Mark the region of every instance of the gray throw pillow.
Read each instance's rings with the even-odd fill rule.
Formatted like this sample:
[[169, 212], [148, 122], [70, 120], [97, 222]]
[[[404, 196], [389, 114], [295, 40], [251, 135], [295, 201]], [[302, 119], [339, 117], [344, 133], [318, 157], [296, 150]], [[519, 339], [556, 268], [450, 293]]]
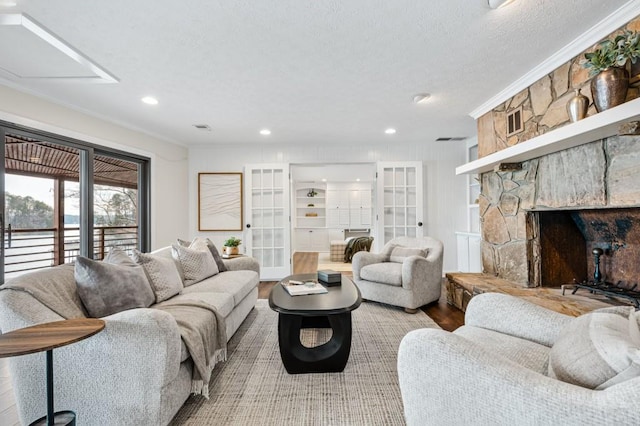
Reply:
[[191, 248], [186, 247], [176, 244], [172, 244], [172, 256], [179, 261], [182, 267], [185, 287], [194, 284], [218, 273], [218, 269], [211, 253], [205, 243], [198, 243], [195, 241], [191, 244]]
[[[209, 238], [195, 237], [194, 242], [199, 239], [203, 239], [206, 243], [216, 263], [219, 272], [224, 272], [228, 270], [217, 248], [213, 242]], [[181, 239], [177, 239], [179, 245], [186, 247], [190, 247], [193, 242], [189, 242]]]
[[133, 262], [122, 250], [112, 250], [104, 261], [97, 261], [80, 256], [76, 258], [74, 274], [76, 282], [78, 294], [89, 315], [96, 318], [102, 317], [133, 308], [145, 308], [154, 303], [155, 297], [142, 267]]
[[391, 253], [389, 258], [391, 262], [403, 263], [406, 258], [411, 256], [415, 256], [426, 257], [426, 250], [418, 248], [400, 247], [394, 247]]
[[574, 319], [565, 326], [549, 353], [549, 376], [565, 382], [592, 389], [601, 390], [632, 378], [640, 376], [640, 334], [634, 308], [630, 307], [616, 307], [597, 310]]
[[155, 302], [159, 303], [172, 297], [180, 293], [183, 288], [183, 283], [174, 260], [170, 258], [144, 253], [134, 249], [132, 259], [143, 267], [148, 279], [155, 294]]

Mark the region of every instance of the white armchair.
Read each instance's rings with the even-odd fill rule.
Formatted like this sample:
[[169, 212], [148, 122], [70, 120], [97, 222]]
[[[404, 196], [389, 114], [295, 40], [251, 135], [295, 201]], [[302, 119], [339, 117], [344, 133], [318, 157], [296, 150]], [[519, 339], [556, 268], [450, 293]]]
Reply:
[[398, 237], [388, 242], [384, 247], [381, 253], [359, 252], [354, 255], [352, 262], [353, 277], [354, 281], [359, 288], [364, 299], [380, 302], [402, 307], [408, 312], [415, 313], [420, 306], [439, 300], [441, 292], [443, 256], [443, 244], [438, 240], [428, 237], [415, 238], [407, 237]]
[[[398, 373], [407, 425], [460, 425], [464, 424], [487, 425], [640, 425], [637, 397], [640, 391], [640, 377], [636, 377], [600, 390], [594, 390], [551, 377], [548, 373], [548, 366], [557, 342], [567, 336], [566, 329], [574, 327], [578, 319], [551, 311], [515, 297], [496, 293], [486, 293], [474, 297], [469, 304], [465, 316], [465, 325], [452, 333], [437, 329], [420, 329], [408, 333], [401, 342], [398, 355]], [[567, 352], [568, 357], [585, 357], [586, 353], [575, 347]], [[597, 326], [592, 332], [602, 332]], [[576, 368], [577, 363], [571, 363], [571, 369]], [[594, 371], [587, 368], [589, 375]]]

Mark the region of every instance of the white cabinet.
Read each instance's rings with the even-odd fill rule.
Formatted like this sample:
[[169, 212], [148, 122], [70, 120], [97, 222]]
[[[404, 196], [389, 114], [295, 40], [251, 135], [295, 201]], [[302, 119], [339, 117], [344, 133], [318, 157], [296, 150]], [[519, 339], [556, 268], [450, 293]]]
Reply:
[[335, 184], [327, 189], [327, 228], [355, 229], [371, 228], [372, 224], [372, 189], [365, 184], [356, 185], [352, 184]]
[[349, 194], [347, 190], [327, 189], [327, 228], [348, 228], [350, 222], [349, 199]]
[[297, 228], [294, 233], [294, 246], [297, 252], [298, 251], [325, 252], [329, 250], [329, 234], [327, 229], [321, 229], [315, 228], [311, 229], [307, 228]]

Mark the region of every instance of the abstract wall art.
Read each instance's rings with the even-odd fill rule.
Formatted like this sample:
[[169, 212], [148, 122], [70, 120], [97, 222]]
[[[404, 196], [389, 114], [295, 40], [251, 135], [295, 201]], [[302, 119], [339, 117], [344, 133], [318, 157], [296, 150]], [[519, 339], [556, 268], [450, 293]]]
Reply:
[[242, 173], [229, 172], [225, 173], [198, 173], [198, 227], [199, 231], [241, 231], [243, 226], [243, 192]]

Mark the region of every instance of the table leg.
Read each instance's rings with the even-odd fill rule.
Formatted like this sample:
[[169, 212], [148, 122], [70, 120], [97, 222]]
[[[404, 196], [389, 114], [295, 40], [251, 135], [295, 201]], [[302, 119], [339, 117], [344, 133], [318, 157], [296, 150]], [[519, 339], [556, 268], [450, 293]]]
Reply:
[[[290, 374], [330, 372], [339, 372], [343, 371], [349, 358], [352, 333], [351, 312], [326, 316], [309, 318], [296, 315], [280, 313], [278, 326], [279, 336], [279, 345], [281, 357], [286, 370]], [[331, 339], [323, 345], [311, 348], [304, 347], [300, 340], [300, 329], [314, 326], [322, 328], [329, 326], [333, 332]]]
[[53, 383], [53, 349], [46, 351], [46, 379], [47, 401], [47, 426], [54, 426], [54, 406]]
[[75, 413], [71, 411], [63, 411], [56, 413], [54, 411], [54, 394], [53, 389], [54, 385], [53, 380], [53, 350], [51, 349], [46, 351], [46, 381], [47, 403], [47, 415], [33, 422], [30, 426], [76, 426]]

